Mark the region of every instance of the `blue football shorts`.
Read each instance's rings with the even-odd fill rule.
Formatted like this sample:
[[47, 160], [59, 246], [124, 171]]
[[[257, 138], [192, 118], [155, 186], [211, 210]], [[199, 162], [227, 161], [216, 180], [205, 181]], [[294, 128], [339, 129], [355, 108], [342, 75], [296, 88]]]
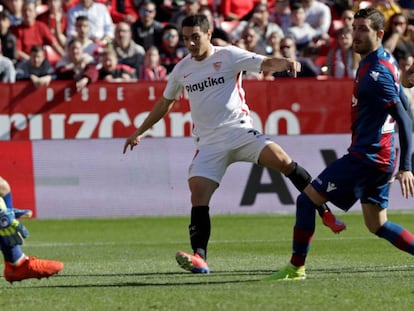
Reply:
[[383, 208], [388, 208], [390, 183], [389, 182], [392, 176], [392, 172], [388, 173], [366, 163], [361, 160], [356, 158], [350, 154], [348, 154], [335, 161], [325, 168], [317, 178], [312, 181], [312, 185], [315, 189], [319, 193], [339, 208], [347, 212], [355, 203], [358, 199], [363, 203], [368, 203], [375, 204]]

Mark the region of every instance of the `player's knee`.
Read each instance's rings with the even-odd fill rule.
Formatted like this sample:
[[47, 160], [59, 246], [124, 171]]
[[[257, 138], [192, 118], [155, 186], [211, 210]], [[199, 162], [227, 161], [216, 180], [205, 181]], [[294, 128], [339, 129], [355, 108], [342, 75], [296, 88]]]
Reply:
[[8, 193], [9, 193], [11, 189], [10, 188], [9, 184], [8, 183], [4, 178], [0, 177], [0, 196], [4, 196]]

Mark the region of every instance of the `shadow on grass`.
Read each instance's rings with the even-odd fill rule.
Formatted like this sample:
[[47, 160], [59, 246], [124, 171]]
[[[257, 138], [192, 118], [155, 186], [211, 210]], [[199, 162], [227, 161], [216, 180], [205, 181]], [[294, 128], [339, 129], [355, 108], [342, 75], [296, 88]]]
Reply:
[[[206, 275], [194, 274], [183, 272], [165, 272], [131, 273], [81, 274], [72, 275], [66, 274], [54, 276], [52, 279], [68, 279], [69, 283], [71, 278], [77, 283], [75, 284], [49, 284], [36, 285], [30, 284], [30, 288], [34, 289], [51, 288], [90, 288], [135, 287], [154, 287], [187, 286], [198, 286], [228, 284], [237, 284], [258, 282], [262, 281], [264, 276], [268, 276], [276, 270], [234, 270], [232, 271], [214, 271], [210, 274]], [[328, 274], [341, 274], [343, 278], [354, 278], [355, 274], [368, 273], [378, 273], [377, 278], [388, 277], [387, 273], [392, 272], [401, 272], [414, 271], [414, 266], [411, 265], [407, 266], [373, 266], [354, 268], [350, 267], [344, 268], [337, 268], [315, 269], [309, 270], [315, 279], [323, 278]], [[130, 278], [132, 277], [139, 277], [146, 278], [142, 281], [130, 281], [130, 280], [111, 282], [105, 284], [100, 282], [80, 284], [77, 279], [82, 278]], [[10, 286], [1, 288], [5, 289], [9, 288], [15, 290], [28, 288], [26, 287], [20, 287]], [[180, 279], [176, 279], [179, 275]]]
[[154, 272], [132, 273], [118, 273], [88, 274], [80, 274], [72, 275], [68, 274], [60, 275], [60, 277], [109, 277], [113, 276], [124, 277], [131, 277], [138, 276], [148, 277], [153, 276], [157, 277], [180, 276], [184, 276], [195, 277], [197, 276], [204, 277], [202, 276], [211, 278], [212, 277], [233, 276], [250, 275], [254, 275], [275, 272], [271, 270], [237, 270], [225, 271], [215, 270], [208, 274], [195, 274], [188, 272], [183, 271], [171, 272]]

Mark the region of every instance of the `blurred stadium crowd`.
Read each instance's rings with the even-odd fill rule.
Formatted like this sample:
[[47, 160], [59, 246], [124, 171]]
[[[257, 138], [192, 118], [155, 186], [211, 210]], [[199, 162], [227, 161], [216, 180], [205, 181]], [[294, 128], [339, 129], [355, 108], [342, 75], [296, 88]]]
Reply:
[[[402, 70], [412, 64], [414, 53], [414, 0], [379, 0], [363, 1], [339, 0], [125, 0], [0, 0], [0, 82], [13, 83], [20, 80], [32, 81], [36, 87], [47, 85], [54, 80], [73, 80], [78, 90], [98, 80], [110, 82], [165, 81], [177, 62], [186, 55], [187, 51], [180, 37], [180, 24], [186, 16], [197, 13], [207, 15], [213, 28], [212, 43], [221, 46], [230, 44], [261, 54], [296, 58], [302, 65], [301, 77], [336, 78], [354, 78], [359, 59], [352, 49], [352, 31], [353, 13], [360, 8], [375, 7], [384, 13], [388, 22], [383, 45], [394, 54]], [[288, 76], [283, 73], [266, 73], [254, 74], [245, 72], [244, 79], [270, 80]]]

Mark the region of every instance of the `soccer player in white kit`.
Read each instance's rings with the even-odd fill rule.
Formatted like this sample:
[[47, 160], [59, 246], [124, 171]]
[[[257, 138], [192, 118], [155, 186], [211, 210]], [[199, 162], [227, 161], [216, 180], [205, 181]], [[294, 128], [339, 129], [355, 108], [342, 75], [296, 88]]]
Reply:
[[[211, 229], [209, 210], [210, 199], [217, 188], [228, 166], [232, 163], [242, 161], [255, 163], [279, 171], [289, 178], [301, 192], [311, 181], [309, 173], [290, 158], [288, 154], [278, 145], [253, 128], [242, 84], [242, 71], [262, 72], [288, 71], [294, 78], [300, 69], [300, 63], [290, 59], [263, 56], [232, 46], [221, 47], [210, 45], [211, 32], [207, 18], [203, 15], [194, 15], [186, 18], [182, 23], [183, 41], [190, 53], [176, 65], [170, 75], [162, 98], [157, 101], [149, 115], [131, 136], [126, 139], [123, 152], [133, 148], [140, 143], [142, 134], [150, 128], [170, 111], [175, 101], [184, 88], [188, 94], [193, 125], [193, 133], [196, 139], [197, 150], [190, 166], [188, 181], [191, 194], [191, 217], [189, 232], [193, 255], [179, 250], [176, 255], [176, 260], [183, 269], [196, 273], [209, 273], [210, 269], [206, 263], [207, 247]], [[319, 211], [324, 224], [336, 233], [345, 229], [345, 224], [336, 218], [325, 205]]]

